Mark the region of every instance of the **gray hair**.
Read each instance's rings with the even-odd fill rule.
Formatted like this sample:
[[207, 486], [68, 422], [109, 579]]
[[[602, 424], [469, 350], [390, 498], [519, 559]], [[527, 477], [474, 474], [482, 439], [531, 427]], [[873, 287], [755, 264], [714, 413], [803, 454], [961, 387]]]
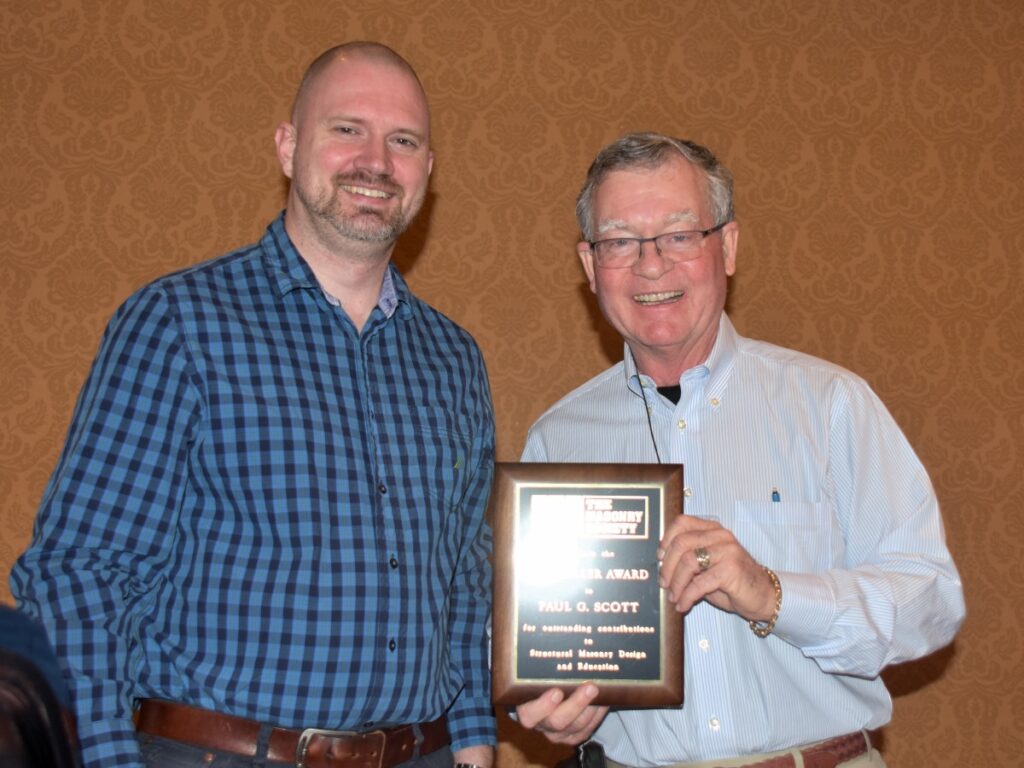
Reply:
[[707, 201], [715, 219], [714, 225], [732, 220], [735, 216], [732, 198], [733, 180], [730, 172], [709, 149], [694, 142], [655, 133], [633, 133], [624, 136], [601, 149], [590, 166], [586, 179], [577, 199], [576, 214], [578, 224], [585, 240], [590, 240], [594, 237], [593, 198], [597, 188], [610, 172], [634, 168], [656, 169], [664, 164], [674, 152], [703, 172], [706, 183]]

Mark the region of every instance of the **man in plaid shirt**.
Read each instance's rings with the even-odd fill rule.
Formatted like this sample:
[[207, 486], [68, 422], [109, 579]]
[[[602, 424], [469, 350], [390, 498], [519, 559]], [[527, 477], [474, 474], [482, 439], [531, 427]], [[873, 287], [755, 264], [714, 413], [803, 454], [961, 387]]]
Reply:
[[276, 133], [277, 156], [291, 183], [287, 206], [258, 243], [160, 279], [136, 292], [114, 315], [76, 407], [66, 445], [44, 495], [30, 546], [12, 571], [12, 589], [21, 609], [44, 621], [69, 681], [86, 766], [224, 765], [451, 766], [453, 761], [490, 768], [496, 734], [490, 700], [486, 626], [490, 603], [490, 531], [484, 519], [494, 456], [493, 413], [481, 351], [465, 331], [414, 296], [389, 260], [396, 240], [422, 206], [432, 165], [429, 107], [416, 73], [396, 52], [377, 43], [349, 43], [321, 54], [302, 79], [291, 118]]

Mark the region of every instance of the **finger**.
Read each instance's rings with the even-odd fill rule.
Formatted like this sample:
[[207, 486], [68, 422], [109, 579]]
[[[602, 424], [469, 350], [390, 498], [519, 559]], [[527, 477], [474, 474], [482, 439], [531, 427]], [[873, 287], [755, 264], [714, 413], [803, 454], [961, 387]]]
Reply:
[[575, 736], [582, 731], [591, 732], [597, 726], [593, 721], [596, 713], [587, 710], [590, 704], [598, 694], [598, 687], [590, 682], [576, 688], [568, 698], [559, 689], [551, 689], [540, 697], [517, 708], [517, 712], [523, 725], [543, 732], [552, 741], [558, 743], [576, 743]]
[[668, 585], [669, 598], [678, 611], [685, 613], [700, 600], [705, 599], [720, 609], [733, 611], [753, 600], [747, 594], [754, 594], [754, 590], [759, 587], [758, 578], [763, 571], [743, 548], [736, 542], [730, 539], [706, 548], [710, 566], [702, 571], [699, 556], [701, 547], [696, 548], [684, 561], [685, 567], [677, 571], [676, 578]]
[[570, 696], [549, 713], [541, 724], [541, 729], [551, 732], [558, 733], [566, 732], [573, 733], [585, 727], [588, 720], [584, 713], [598, 694], [598, 687], [591, 683], [585, 683], [574, 690]]
[[660, 560], [659, 583], [662, 587], [666, 587], [681, 577], [687, 580], [699, 572], [696, 551], [699, 547], [704, 547], [710, 553], [721, 538], [723, 529], [716, 527], [696, 532], [691, 531], [673, 537], [664, 548], [659, 549]]
[[[590, 683], [579, 688], [542, 723], [540, 729], [549, 740], [555, 743], [576, 745], [584, 741], [598, 728], [608, 711], [608, 707], [589, 704], [597, 694], [597, 688]], [[567, 723], [565, 718], [572, 717], [573, 714], [577, 715]]]
[[557, 735], [548, 734], [548, 738], [553, 742], [576, 745], [590, 738], [607, 714], [609, 708], [605, 706], [587, 706], [572, 724]]
[[550, 689], [537, 698], [516, 707], [516, 713], [519, 722], [528, 729], [534, 729], [557, 708], [565, 698], [563, 692], [557, 689]]
[[713, 530], [721, 527], [718, 522], [686, 515], [678, 515], [669, 524], [659, 544], [659, 549], [666, 549], [673, 539], [687, 534]]
[[680, 613], [687, 613], [693, 605], [721, 588], [722, 580], [732, 569], [729, 560], [734, 549], [730, 544], [731, 538], [724, 529], [720, 529], [711, 539], [701, 539], [678, 542], [678, 548], [671, 553], [675, 561], [672, 571], [663, 571], [662, 585], [668, 592], [668, 599]]
[[669, 531], [659, 544], [656, 555], [660, 562], [661, 574], [665, 576], [665, 580], [671, 580], [680, 562], [688, 552], [700, 545], [707, 546], [713, 542], [721, 539], [723, 535], [730, 535], [718, 522], [681, 516], [669, 526]]
[[694, 575], [684, 582], [680, 580], [669, 585], [668, 590], [669, 601], [679, 613], [684, 614], [700, 601], [715, 593], [718, 589], [717, 580], [714, 575], [707, 573]]

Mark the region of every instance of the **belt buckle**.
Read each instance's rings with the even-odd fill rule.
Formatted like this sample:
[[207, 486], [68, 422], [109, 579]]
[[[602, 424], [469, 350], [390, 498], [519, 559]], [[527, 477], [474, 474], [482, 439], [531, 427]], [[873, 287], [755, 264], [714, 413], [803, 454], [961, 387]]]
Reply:
[[[354, 731], [334, 731], [328, 728], [306, 728], [299, 736], [299, 742], [295, 747], [295, 768], [306, 768], [306, 755], [309, 751], [309, 742], [313, 740], [316, 736], [323, 736], [326, 738], [349, 738], [360, 735]], [[381, 768], [381, 765], [384, 761], [383, 750], [381, 750], [381, 760], [378, 764], [377, 768]]]

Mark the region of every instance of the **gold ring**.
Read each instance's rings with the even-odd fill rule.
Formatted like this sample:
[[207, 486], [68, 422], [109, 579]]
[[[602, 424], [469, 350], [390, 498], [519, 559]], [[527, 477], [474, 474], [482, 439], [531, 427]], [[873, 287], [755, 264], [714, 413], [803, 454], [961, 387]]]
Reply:
[[711, 558], [708, 550], [704, 547], [698, 547], [694, 552], [700, 571], [705, 571], [711, 567]]

